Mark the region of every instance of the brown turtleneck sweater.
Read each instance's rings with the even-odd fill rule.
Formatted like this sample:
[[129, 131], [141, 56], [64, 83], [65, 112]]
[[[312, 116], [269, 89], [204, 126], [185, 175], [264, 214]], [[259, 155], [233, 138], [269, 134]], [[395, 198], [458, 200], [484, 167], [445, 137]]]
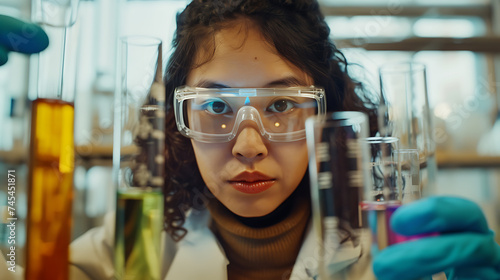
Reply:
[[221, 244], [229, 260], [228, 275], [228, 280], [277, 280], [288, 279], [290, 275], [301, 246], [307, 224], [311, 213], [309, 196], [300, 191], [296, 190], [281, 206], [271, 213], [264, 217], [254, 218], [243, 218], [234, 214], [218, 201], [212, 201], [208, 208], [213, 218], [211, 228]]

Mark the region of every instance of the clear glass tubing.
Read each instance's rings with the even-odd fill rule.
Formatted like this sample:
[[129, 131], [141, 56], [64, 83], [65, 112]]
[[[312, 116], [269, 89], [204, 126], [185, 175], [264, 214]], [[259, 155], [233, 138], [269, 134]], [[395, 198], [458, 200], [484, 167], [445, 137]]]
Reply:
[[[365, 144], [362, 140], [368, 136], [368, 118], [363, 112], [342, 112], [328, 113], [324, 116], [320, 116], [308, 118], [306, 122], [306, 135], [309, 157], [309, 171], [311, 186], [311, 194], [313, 213], [313, 225], [321, 245], [318, 260], [318, 274], [320, 280], [335, 279], [356, 279], [338, 269], [338, 263], [344, 253], [356, 255], [361, 253], [361, 248], [371, 248], [371, 235], [368, 223], [363, 220], [360, 205], [363, 200], [364, 189], [368, 187], [369, 172], [368, 168], [368, 151]], [[337, 254], [341, 250], [342, 254]]]
[[379, 128], [382, 136], [390, 136], [399, 138], [399, 145], [401, 149], [417, 149], [420, 157], [420, 171], [422, 175], [422, 179], [420, 182], [422, 190], [425, 195], [435, 194], [436, 190], [435, 180], [436, 180], [437, 165], [435, 159], [435, 144], [436, 139], [432, 124], [431, 112], [428, 99], [426, 68], [425, 64], [409, 61], [411, 62], [391, 63], [383, 65], [379, 68], [381, 95], [379, 110], [378, 121]]
[[130, 36], [121, 39], [118, 93], [115, 96], [115, 124], [113, 149], [113, 169], [117, 196], [116, 209], [114, 265], [115, 269], [115, 279], [144, 279], [159, 280], [162, 266], [160, 253], [163, 224], [163, 185], [165, 181], [164, 163], [165, 159], [165, 94], [162, 82], [162, 41], [156, 38], [144, 36]]
[[[30, 78], [30, 93], [34, 93], [32, 105], [28, 183], [28, 204], [26, 250], [25, 279], [50, 279], [63, 280], [69, 278], [69, 245], [71, 240], [74, 158], [74, 108], [76, 69], [76, 47], [69, 47], [69, 42], [76, 43], [76, 40], [69, 40], [75, 31], [73, 27], [78, 9], [78, 1], [33, 0], [33, 20], [40, 24], [49, 37], [50, 45], [45, 51], [31, 57]], [[62, 21], [56, 20], [60, 15], [69, 13], [73, 15], [71, 21]]]

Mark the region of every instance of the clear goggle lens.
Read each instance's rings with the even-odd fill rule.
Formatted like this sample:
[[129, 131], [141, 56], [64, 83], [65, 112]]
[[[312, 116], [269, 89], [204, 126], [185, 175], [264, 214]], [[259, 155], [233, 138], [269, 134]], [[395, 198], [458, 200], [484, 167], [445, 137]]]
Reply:
[[234, 88], [214, 89], [182, 87], [175, 90], [175, 111], [178, 129], [183, 135], [202, 142], [224, 142], [229, 141], [235, 137], [241, 124], [245, 121], [253, 121], [261, 135], [272, 141], [297, 141], [305, 138], [305, 120], [312, 116], [325, 113], [324, 90], [315, 87], [299, 88], [254, 89], [244, 88], [240, 89]]

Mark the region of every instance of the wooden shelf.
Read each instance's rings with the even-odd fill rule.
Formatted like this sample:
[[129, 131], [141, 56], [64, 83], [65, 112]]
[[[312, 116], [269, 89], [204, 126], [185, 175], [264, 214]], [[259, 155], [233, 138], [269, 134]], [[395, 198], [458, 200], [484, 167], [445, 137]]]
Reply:
[[20, 164], [27, 163], [28, 154], [27, 149], [21, 148], [15, 148], [15, 149], [8, 151], [6, 151], [0, 150], [0, 161], [9, 164], [17, 165]]
[[[108, 161], [110, 165], [112, 158], [113, 150], [112, 145], [99, 146], [89, 145], [81, 145], [75, 147], [75, 162], [86, 162], [86, 165], [96, 163], [96, 165], [108, 165]], [[0, 161], [10, 164], [21, 164], [28, 163], [29, 154], [28, 153], [28, 148], [17, 148], [13, 150], [7, 151], [0, 150]]]
[[75, 156], [84, 159], [97, 159], [95, 158], [104, 159], [112, 159], [113, 150], [113, 146], [111, 145], [79, 145], [75, 147]]
[[345, 5], [329, 3], [322, 1], [321, 4], [321, 10], [325, 16], [391, 16], [414, 17], [438, 17], [448, 16], [452, 17], [461, 16], [466, 16], [486, 18], [490, 18], [492, 14], [491, 6], [486, 4], [448, 5], [423, 5], [395, 3], [388, 3], [384, 5]]
[[476, 153], [471, 152], [463, 153], [438, 151], [436, 154], [436, 160], [439, 168], [445, 168], [458, 167], [462, 168], [467, 167], [493, 167], [500, 168], [500, 155], [494, 155], [490, 156], [484, 155], [480, 155]]
[[333, 39], [339, 48], [349, 48], [354, 47], [374, 51], [453, 51], [468, 51], [484, 53], [500, 53], [500, 36], [484, 36], [482, 37], [456, 38], [442, 37], [421, 37], [399, 38], [384, 38], [380, 37], [374, 38], [341, 38]]

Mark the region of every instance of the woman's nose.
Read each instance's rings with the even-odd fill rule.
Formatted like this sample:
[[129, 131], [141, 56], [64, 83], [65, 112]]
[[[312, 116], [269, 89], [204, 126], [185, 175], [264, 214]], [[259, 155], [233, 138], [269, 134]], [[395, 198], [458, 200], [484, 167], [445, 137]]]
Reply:
[[258, 160], [265, 157], [268, 153], [268, 149], [264, 142], [263, 138], [255, 127], [251, 126], [247, 126], [242, 129], [236, 137], [235, 143], [232, 149], [232, 154], [237, 158], [244, 160]]

